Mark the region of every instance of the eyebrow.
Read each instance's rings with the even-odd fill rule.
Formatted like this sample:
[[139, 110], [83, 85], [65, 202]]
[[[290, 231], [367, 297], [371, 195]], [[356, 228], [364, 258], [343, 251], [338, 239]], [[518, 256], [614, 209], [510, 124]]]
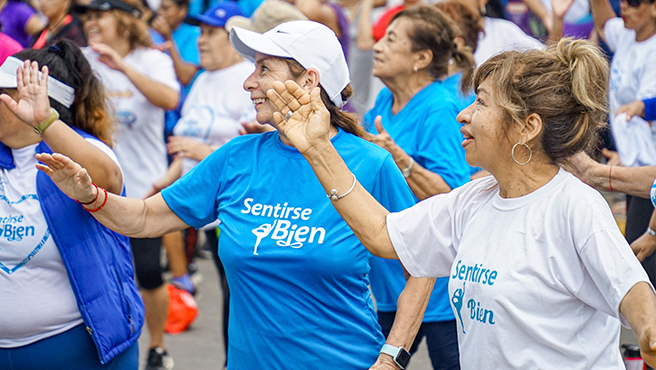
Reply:
[[273, 57], [268, 55], [264, 55], [261, 57], [256, 59], [255, 62], [257, 63], [261, 63], [268, 60], [272, 59]]
[[478, 95], [482, 93], [485, 94], [489, 95], [489, 91], [488, 93], [484, 88], [480, 88], [480, 87], [476, 89], [475, 94]]

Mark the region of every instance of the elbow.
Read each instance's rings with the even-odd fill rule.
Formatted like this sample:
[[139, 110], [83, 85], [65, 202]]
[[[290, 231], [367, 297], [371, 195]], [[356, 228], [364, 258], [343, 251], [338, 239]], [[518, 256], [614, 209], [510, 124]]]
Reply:
[[167, 110], [171, 110], [175, 109], [178, 105], [180, 96], [177, 92], [173, 92], [169, 93], [168, 93], [160, 103], [161, 104], [155, 104], [157, 105], [161, 108]]

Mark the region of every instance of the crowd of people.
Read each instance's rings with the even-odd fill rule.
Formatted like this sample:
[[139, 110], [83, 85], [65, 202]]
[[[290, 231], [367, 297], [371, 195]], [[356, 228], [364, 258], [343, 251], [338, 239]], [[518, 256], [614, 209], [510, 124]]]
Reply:
[[[223, 304], [223, 336], [226, 362], [215, 366], [231, 370], [273, 368], [404, 369], [424, 338], [433, 369], [529, 368], [624, 369], [619, 343], [622, 324], [634, 330], [644, 361], [656, 367], [656, 141], [651, 124], [656, 118], [656, 2], [652, 0], [524, 0], [525, 14], [518, 17], [518, 2], [476, 0], [406, 1], [263, 0], [209, 1], [197, 0], [0, 0], [0, 208], [0, 297], [0, 369], [124, 369], [169, 370], [175, 366], [165, 342], [170, 284], [194, 296], [194, 246], [204, 239], [220, 275]], [[599, 190], [627, 194], [627, 227], [621, 231]], [[148, 348], [137, 348], [144, 324], [148, 332]], [[166, 278], [163, 254], [172, 276]]]

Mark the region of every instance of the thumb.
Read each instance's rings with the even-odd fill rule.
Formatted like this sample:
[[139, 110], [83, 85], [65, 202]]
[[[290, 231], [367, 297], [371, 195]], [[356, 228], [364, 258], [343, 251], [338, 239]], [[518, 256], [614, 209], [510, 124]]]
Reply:
[[375, 126], [377, 130], [378, 133], [380, 134], [385, 132], [385, 130], [382, 124], [382, 115], [381, 117], [380, 115], [375, 118]]
[[605, 148], [603, 148], [601, 152], [604, 157], [608, 159], [610, 159], [611, 158], [613, 153], [609, 150]]

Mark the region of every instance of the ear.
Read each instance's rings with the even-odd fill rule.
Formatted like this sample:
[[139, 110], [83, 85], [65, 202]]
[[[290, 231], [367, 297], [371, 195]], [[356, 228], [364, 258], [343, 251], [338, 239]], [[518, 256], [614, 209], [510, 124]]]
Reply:
[[459, 50], [460, 49], [465, 46], [466, 46], [464, 38], [461, 37], [461, 36], [457, 36], [454, 38], [454, 42], [457, 46]]
[[416, 52], [415, 53], [415, 62], [412, 66], [416, 66], [418, 70], [424, 69], [425, 68], [429, 66], [433, 59], [433, 54], [431, 50], [426, 49]]
[[541, 117], [536, 113], [532, 113], [526, 118], [524, 122], [524, 126], [521, 132], [521, 135], [524, 141], [522, 142], [527, 143], [531, 141], [540, 136], [543, 128], [543, 122]]
[[300, 78], [298, 82], [299, 86], [309, 93], [313, 89], [319, 85], [319, 72], [314, 69], [308, 69]]

